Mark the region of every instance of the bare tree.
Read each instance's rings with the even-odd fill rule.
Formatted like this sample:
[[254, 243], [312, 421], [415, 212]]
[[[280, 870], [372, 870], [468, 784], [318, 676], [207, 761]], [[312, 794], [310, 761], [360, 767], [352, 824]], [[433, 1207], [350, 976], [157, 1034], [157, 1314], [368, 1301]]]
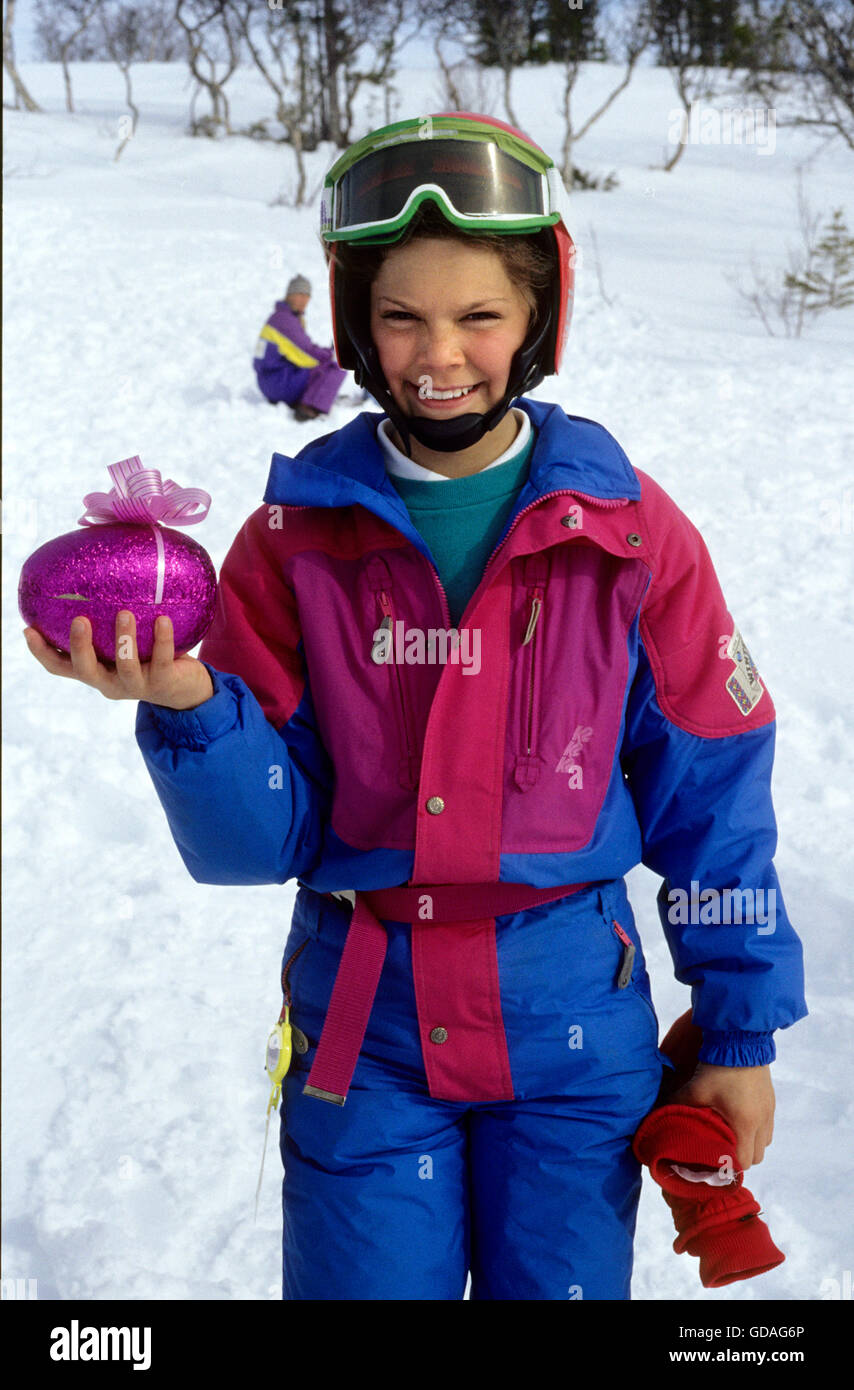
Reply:
[[453, 110], [475, 109], [486, 114], [491, 114], [490, 108], [485, 106], [467, 107], [465, 100], [461, 95], [458, 83], [458, 77], [462, 69], [468, 67], [467, 63], [448, 63], [443, 53], [441, 45], [443, 34], [440, 29], [434, 35], [434, 48], [442, 77], [440, 102], [445, 103]]
[[[240, 56], [239, 27], [231, 0], [175, 0], [175, 18], [186, 36], [188, 64], [196, 82], [190, 105], [190, 129], [192, 134], [216, 134], [219, 130], [231, 135], [230, 112], [224, 88], [238, 66]], [[201, 89], [207, 91], [211, 104], [211, 115], [197, 119], [195, 115], [195, 103]]]
[[124, 78], [127, 105], [131, 113], [130, 122], [126, 116], [120, 119], [120, 142], [113, 160], [118, 160], [127, 144], [136, 132], [139, 118], [139, 111], [133, 100], [131, 73], [132, 63], [140, 58], [140, 33], [137, 14], [120, 0], [99, 0], [98, 11], [98, 23], [105, 49], [118, 67]]
[[17, 70], [14, 52], [13, 31], [16, 0], [7, 0], [6, 9], [3, 26], [3, 58], [4, 68], [13, 84], [15, 95], [15, 109], [22, 107], [28, 111], [41, 111], [42, 109], [30, 95]]
[[609, 50], [623, 66], [623, 75], [606, 97], [577, 129], [573, 124], [572, 99], [581, 66], [581, 59], [577, 51], [568, 53], [563, 62], [563, 90], [562, 109], [564, 121], [564, 133], [561, 162], [561, 175], [567, 190], [578, 184], [583, 187], [591, 186], [591, 180], [576, 167], [574, 160], [575, 146], [612, 105], [629, 84], [638, 60], [649, 45], [653, 36], [653, 13], [648, 0], [632, 0], [627, 4], [613, 5], [603, 13], [611, 28], [609, 35]]
[[140, 61], [151, 62], [156, 61], [169, 62], [186, 57], [185, 35], [175, 21], [175, 0], [148, 0], [145, 4], [136, 3], [135, 8], [140, 12], [141, 20], [140, 44], [141, 50]]
[[63, 7], [58, 7], [50, 0], [38, 0], [36, 7], [37, 35], [49, 59], [59, 62], [62, 68], [67, 111], [73, 113], [74, 109], [70, 71], [70, 61], [91, 56], [86, 47], [81, 53], [81, 39], [99, 7], [100, 0], [67, 0]]
[[503, 0], [502, 4], [481, 12], [481, 24], [488, 24], [486, 36], [495, 51], [502, 76], [503, 99], [508, 121], [518, 129], [520, 123], [513, 107], [511, 89], [513, 72], [527, 57], [530, 40], [529, 31], [530, 0]]
[[661, 63], [669, 69], [682, 107], [681, 128], [677, 137], [675, 150], [662, 166], [665, 172], [671, 171], [683, 154], [688, 138], [692, 104], [700, 99], [712, 99], [720, 76], [718, 70], [697, 59], [695, 17], [692, 12], [691, 0], [669, 0], [665, 5], [656, 0], [650, 0], [652, 22]]
[[[434, 49], [439, 65], [441, 77], [437, 84], [438, 100], [443, 109], [464, 110], [495, 116], [499, 108], [499, 91], [495, 73], [467, 59], [449, 64], [441, 48], [442, 33], [434, 34]], [[512, 123], [519, 125], [514, 117]]]
[[776, 125], [781, 126], [809, 126], [831, 134], [838, 134], [854, 151], [854, 4], [849, 0], [772, 0], [761, 11], [756, 21], [760, 40], [781, 30], [788, 37], [791, 71], [782, 73], [759, 69], [745, 74], [745, 91], [759, 95], [772, 108], [782, 95], [791, 96], [799, 109], [791, 116], [776, 109]]
[[[302, 206], [306, 200], [307, 179], [304, 152], [316, 147], [318, 140], [315, 124], [317, 115], [317, 73], [309, 58], [309, 31], [298, 3], [286, 3], [272, 10], [268, 7], [262, 10], [251, 0], [234, 0], [233, 9], [242, 36], [253, 61], [275, 97], [275, 117], [293, 148], [297, 167], [297, 185], [292, 202], [294, 206]], [[266, 124], [259, 121], [250, 133], [257, 134]]]
[[[520, 124], [512, 99], [512, 72], [525, 60], [528, 43], [528, 6], [525, 0], [507, 0], [500, 6], [486, 10], [474, 0], [420, 0], [421, 19], [430, 26], [440, 75], [437, 86], [440, 104], [447, 109], [473, 111], [498, 117], [499, 97], [495, 81], [496, 71], [483, 63], [483, 45], [499, 57], [500, 82], [506, 119], [517, 128]], [[449, 62], [442, 42], [455, 44], [464, 57]]]
[[[365, 83], [382, 88], [387, 112], [391, 103], [390, 83], [398, 53], [421, 23], [420, 0], [271, 0], [264, 11], [250, 0], [228, 0], [233, 13], [238, 14], [240, 33], [262, 75], [278, 100], [285, 90], [292, 93], [279, 116], [296, 146], [295, 123], [299, 125], [301, 148], [309, 150], [325, 139], [344, 149], [352, 140], [355, 96]], [[412, 20], [412, 33], [405, 33], [407, 21]]]
[[411, 16], [419, 24], [418, 8], [403, 0], [317, 0], [317, 69], [321, 102], [321, 138], [331, 140], [336, 147], [344, 149], [350, 142], [354, 121], [354, 102], [359, 89], [365, 84], [383, 87], [393, 75], [397, 51], [411, 35], [403, 35], [404, 26]]

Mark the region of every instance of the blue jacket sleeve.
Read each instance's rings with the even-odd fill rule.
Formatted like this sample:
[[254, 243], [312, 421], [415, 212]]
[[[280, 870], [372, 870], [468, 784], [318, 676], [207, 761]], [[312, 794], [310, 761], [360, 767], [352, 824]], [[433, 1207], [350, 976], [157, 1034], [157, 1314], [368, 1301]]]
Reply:
[[708, 551], [698, 530], [657, 483], [640, 471], [651, 580], [641, 608], [637, 669], [629, 695], [621, 761], [642, 831], [642, 861], [662, 878], [657, 907], [678, 980], [691, 986], [693, 1022], [704, 1031], [699, 1061], [717, 1065], [751, 1066], [768, 1064], [775, 1057], [774, 1032], [806, 1015], [801, 944], [787, 914], [773, 862], [777, 836], [771, 793], [775, 708], [728, 609]]
[[193, 711], [176, 711], [140, 701], [136, 723], [136, 738], [179, 851], [190, 874], [197, 882], [233, 885], [279, 883], [310, 872], [321, 855], [324, 790], [305, 774], [289, 751], [287, 739], [268, 722], [256, 698], [240, 677], [218, 671], [205, 662], [214, 683], [214, 696]]
[[678, 980], [692, 987], [693, 1021], [704, 1031], [699, 1061], [717, 1065], [752, 1066], [769, 1063], [776, 1057], [773, 1033], [806, 1015], [801, 944], [787, 915], [774, 864], [776, 825], [770, 790], [775, 724], [714, 739], [685, 731], [663, 714], [648, 658], [641, 643], [639, 667], [630, 695], [622, 761], [643, 833], [643, 863], [663, 876], [657, 907]]
[[196, 882], [230, 885], [280, 883], [311, 872], [321, 856], [331, 800], [332, 768], [316, 728], [293, 599], [257, 515], [244, 525], [224, 562], [219, 581], [214, 623], [202, 646], [201, 657], [213, 680], [214, 695], [193, 710], [179, 711], [140, 701], [136, 724], [137, 741], [185, 865]]

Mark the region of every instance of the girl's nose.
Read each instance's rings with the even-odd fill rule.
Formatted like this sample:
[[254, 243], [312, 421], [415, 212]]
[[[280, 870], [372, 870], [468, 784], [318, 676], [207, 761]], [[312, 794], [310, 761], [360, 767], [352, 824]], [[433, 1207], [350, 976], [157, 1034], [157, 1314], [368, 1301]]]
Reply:
[[438, 326], [434, 328], [426, 327], [419, 346], [419, 356], [428, 372], [431, 367], [438, 369], [463, 364], [466, 359], [460, 335], [454, 326]]

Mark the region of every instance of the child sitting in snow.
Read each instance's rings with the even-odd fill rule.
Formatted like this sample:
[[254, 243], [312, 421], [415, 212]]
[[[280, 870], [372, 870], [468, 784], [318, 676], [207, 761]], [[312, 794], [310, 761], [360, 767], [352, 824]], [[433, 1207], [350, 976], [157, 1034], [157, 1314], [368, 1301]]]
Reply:
[[253, 364], [260, 390], [270, 403], [284, 402], [291, 406], [297, 419], [304, 421], [329, 412], [346, 374], [336, 363], [333, 348], [316, 346], [305, 330], [304, 315], [311, 293], [311, 284], [303, 275], [295, 275], [288, 285], [285, 298], [277, 302], [260, 335]]

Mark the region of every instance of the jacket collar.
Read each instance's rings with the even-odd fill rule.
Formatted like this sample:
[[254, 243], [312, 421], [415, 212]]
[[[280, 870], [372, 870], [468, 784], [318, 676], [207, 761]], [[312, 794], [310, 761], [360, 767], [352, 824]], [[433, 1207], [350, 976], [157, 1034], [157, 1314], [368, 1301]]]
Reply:
[[[386, 471], [382, 450], [376, 436], [377, 425], [385, 415], [365, 411], [344, 427], [310, 442], [294, 458], [274, 453], [263, 501], [269, 504], [328, 507], [347, 506], [357, 502], [398, 525], [406, 510]], [[529, 479], [518, 501], [524, 506], [545, 493], [567, 490], [606, 500], [625, 498], [635, 501], [640, 498], [640, 482], [618, 442], [600, 425], [581, 417], [567, 416], [560, 406], [521, 397], [514, 403], [528, 414], [537, 433]]]

